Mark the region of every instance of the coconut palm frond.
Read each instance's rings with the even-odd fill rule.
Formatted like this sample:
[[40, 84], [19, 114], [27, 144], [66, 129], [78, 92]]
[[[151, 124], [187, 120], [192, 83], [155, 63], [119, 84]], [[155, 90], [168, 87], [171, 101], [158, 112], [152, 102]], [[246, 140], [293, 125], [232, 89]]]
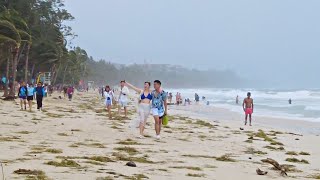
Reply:
[[31, 35], [26, 32], [22, 30], [18, 30], [18, 32], [20, 36], [22, 41], [28, 41], [26, 42], [31, 43], [32, 42], [32, 38]]
[[16, 44], [17, 43], [16, 40], [15, 40], [11, 38], [0, 34], [0, 43], [11, 43]]
[[0, 20], [0, 34], [4, 36], [8, 37], [15, 40], [17, 45], [21, 43], [21, 37], [18, 31], [12, 23], [6, 20]]
[[56, 53], [52, 52], [44, 52], [46, 53], [42, 53], [38, 56], [45, 57], [56, 57], [57, 56]]

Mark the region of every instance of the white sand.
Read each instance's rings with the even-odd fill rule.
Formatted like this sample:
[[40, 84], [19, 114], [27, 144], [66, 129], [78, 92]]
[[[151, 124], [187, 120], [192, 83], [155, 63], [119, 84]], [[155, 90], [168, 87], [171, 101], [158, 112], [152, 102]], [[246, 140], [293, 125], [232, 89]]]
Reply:
[[[44, 100], [44, 105], [46, 112], [37, 112], [31, 113], [19, 110], [20, 106], [12, 102], [0, 101], [0, 115], [1, 119], [0, 134], [0, 159], [4, 166], [4, 175], [6, 179], [25, 179], [26, 175], [17, 175], [12, 172], [20, 168], [43, 171], [51, 179], [96, 179], [100, 177], [108, 177], [116, 179], [132, 178], [141, 173], [151, 179], [219, 179], [223, 180], [244, 179], [248, 180], [267, 179], [305, 179], [309, 176], [320, 173], [320, 152], [319, 143], [320, 137], [316, 134], [305, 133], [301, 136], [285, 134], [289, 131], [281, 126], [272, 126], [276, 123], [291, 124], [287, 127], [295, 127], [296, 122], [305, 127], [319, 127], [319, 124], [286, 120], [279, 120], [271, 118], [260, 117], [255, 120], [253, 127], [245, 127], [245, 131], [238, 130], [242, 123], [242, 116], [222, 109], [214, 109], [217, 115], [211, 118], [198, 111], [207, 111], [200, 107], [177, 107], [171, 106], [169, 112], [174, 118], [167, 128], [163, 128], [161, 141], [154, 140], [153, 122], [151, 116], [145, 133], [150, 136], [144, 139], [138, 139], [138, 129], [128, 129], [129, 120], [109, 120], [105, 112], [100, 113], [103, 107], [103, 103], [94, 92], [90, 93], [76, 93], [74, 101], [61, 100], [57, 98], [58, 94]], [[284, 143], [285, 151], [273, 151], [262, 147], [271, 143], [261, 140], [255, 140], [251, 143], [243, 142], [248, 140], [248, 131], [256, 132], [262, 128], [267, 134], [271, 130], [276, 130], [285, 133], [277, 135], [275, 140]], [[114, 152], [119, 152], [116, 147], [131, 147], [137, 150], [137, 154], [131, 155], [121, 151], [127, 157], [145, 157], [153, 163], [144, 163], [136, 162], [138, 167], [134, 168], [125, 166], [128, 160], [123, 161], [116, 158]], [[271, 165], [261, 163], [261, 159], [273, 158], [281, 164], [291, 164], [303, 172], [288, 172], [289, 177], [281, 177], [278, 171], [271, 170]], [[62, 161], [56, 156], [68, 156], [67, 159], [76, 161], [81, 167], [57, 167], [45, 164], [50, 161]], [[99, 165], [87, 163], [87, 159], [94, 156], [108, 157], [115, 162], [103, 162]], [[219, 157], [228, 153], [237, 162], [225, 162], [219, 161], [212, 157], [190, 157], [190, 155]], [[305, 158], [310, 164], [289, 163], [284, 160], [289, 157], [295, 157], [300, 160]], [[311, 156], [293, 156], [285, 155], [286, 151], [309, 152]], [[122, 145], [117, 143], [129, 138], [142, 145]], [[268, 153], [264, 155], [252, 154], [245, 152], [249, 147]], [[197, 123], [197, 119], [205, 119], [212, 122], [213, 128]], [[255, 171], [257, 167], [270, 172], [265, 176], [258, 176]], [[62, 149], [61, 154], [54, 154], [44, 151], [50, 149]], [[190, 174], [204, 175], [198, 178], [187, 176]], [[294, 133], [302, 133], [292, 128], [288, 128]], [[131, 119], [136, 119], [136, 113], [132, 113]], [[57, 135], [64, 132], [67, 136]], [[78, 143], [78, 147], [69, 147]], [[180, 118], [188, 116], [194, 118]], [[73, 160], [71, 156], [78, 157]]]

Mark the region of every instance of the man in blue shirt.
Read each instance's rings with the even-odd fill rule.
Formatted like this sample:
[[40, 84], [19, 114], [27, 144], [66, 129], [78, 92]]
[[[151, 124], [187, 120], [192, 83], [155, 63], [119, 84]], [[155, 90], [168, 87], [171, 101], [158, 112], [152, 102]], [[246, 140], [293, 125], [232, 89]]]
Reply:
[[152, 98], [152, 112], [155, 122], [156, 139], [160, 139], [160, 135], [162, 120], [165, 115], [167, 115], [167, 94], [165, 91], [161, 90], [161, 83], [159, 80], [155, 80], [154, 82], [154, 86], [155, 90], [151, 92]]
[[37, 105], [37, 109], [40, 110], [42, 109], [42, 105], [43, 97], [45, 94], [44, 87], [43, 87], [41, 82], [40, 81], [37, 85], [37, 87], [35, 89], [36, 95]]

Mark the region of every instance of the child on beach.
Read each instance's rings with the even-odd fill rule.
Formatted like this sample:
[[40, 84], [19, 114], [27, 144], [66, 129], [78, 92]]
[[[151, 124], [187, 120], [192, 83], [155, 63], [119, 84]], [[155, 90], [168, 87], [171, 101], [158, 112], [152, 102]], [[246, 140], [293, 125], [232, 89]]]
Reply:
[[252, 115], [254, 107], [253, 100], [251, 97], [251, 93], [249, 91], [247, 94], [247, 98], [244, 99], [243, 103], [242, 107], [243, 105], [243, 109], [245, 113], [245, 125], [247, 125], [247, 119], [249, 115], [250, 126], [252, 126]]
[[113, 118], [112, 117], [111, 112], [112, 103], [114, 96], [113, 91], [109, 88], [111, 87], [107, 85], [105, 88], [104, 94], [105, 100], [106, 110], [108, 111], [109, 119]]
[[26, 85], [25, 82], [22, 82], [20, 87], [18, 91], [18, 97], [20, 98], [20, 102], [21, 110], [23, 110], [23, 106], [24, 104], [24, 108], [26, 111], [27, 97], [28, 90]]
[[30, 84], [28, 88], [27, 89], [28, 93], [27, 91], [27, 99], [29, 107], [29, 110], [31, 113], [32, 109], [32, 105], [34, 97], [35, 89], [33, 86], [33, 84]]

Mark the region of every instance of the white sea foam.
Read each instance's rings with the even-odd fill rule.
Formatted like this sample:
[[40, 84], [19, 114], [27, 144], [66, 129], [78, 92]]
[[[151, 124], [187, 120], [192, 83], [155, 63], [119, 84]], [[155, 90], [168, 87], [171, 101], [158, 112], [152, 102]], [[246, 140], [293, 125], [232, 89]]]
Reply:
[[[241, 105], [242, 101], [246, 96], [247, 92], [251, 92], [255, 105], [255, 114], [265, 116], [269, 116], [287, 118], [292, 118], [308, 120], [313, 121], [319, 121], [320, 117], [320, 90], [275, 90], [241, 89], [219, 89], [169, 89], [168, 91], [173, 93], [174, 96], [177, 91], [181, 93], [183, 98], [187, 98], [194, 99], [194, 93], [198, 93], [200, 97], [205, 96], [207, 101], [210, 101], [210, 105], [225, 108], [230, 110], [236, 112], [242, 113]], [[236, 105], [235, 102], [236, 96], [239, 96], [240, 105]], [[292, 99], [292, 104], [287, 103], [289, 99]]]

